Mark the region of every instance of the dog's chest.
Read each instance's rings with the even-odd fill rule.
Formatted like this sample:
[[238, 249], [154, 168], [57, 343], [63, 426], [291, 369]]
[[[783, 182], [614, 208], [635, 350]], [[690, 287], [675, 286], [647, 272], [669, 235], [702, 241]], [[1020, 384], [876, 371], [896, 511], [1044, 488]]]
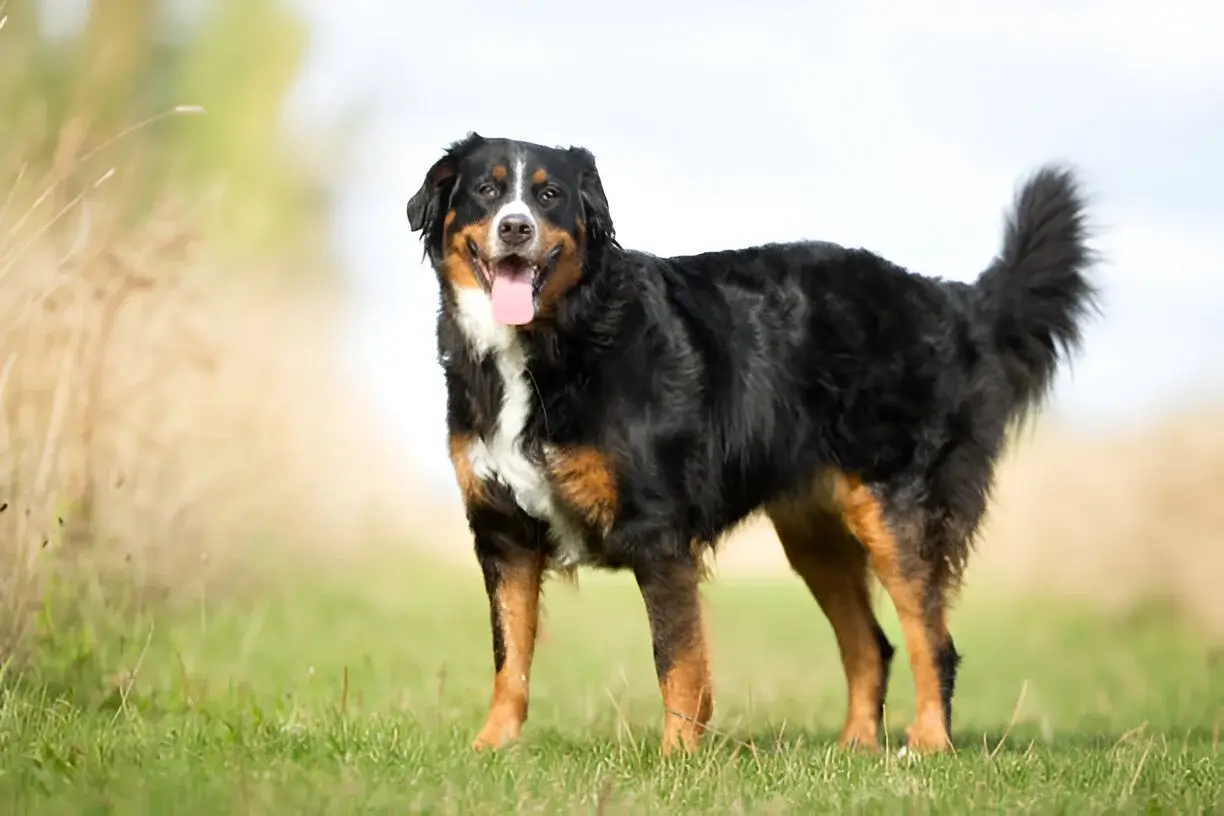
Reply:
[[502, 386], [502, 398], [493, 427], [469, 447], [468, 457], [474, 473], [478, 478], [498, 481], [510, 490], [518, 506], [530, 516], [547, 524], [555, 547], [552, 559], [554, 567], [565, 568], [577, 565], [588, 559], [584, 531], [559, 499], [548, 474], [547, 463], [553, 453], [546, 444], [543, 451], [544, 462], [537, 462], [528, 457], [523, 447], [523, 435], [530, 417], [535, 394], [528, 374], [526, 350], [511, 330], [494, 322], [491, 317], [470, 297], [467, 303], [460, 302], [460, 323], [477, 353], [491, 355]]

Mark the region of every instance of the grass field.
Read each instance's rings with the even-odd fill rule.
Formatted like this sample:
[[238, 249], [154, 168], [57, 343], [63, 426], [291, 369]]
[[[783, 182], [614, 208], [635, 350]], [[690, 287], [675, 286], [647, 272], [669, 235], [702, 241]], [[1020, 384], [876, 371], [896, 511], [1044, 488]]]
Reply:
[[[712, 737], [697, 757], [661, 760], [657, 753], [660, 713], [641, 601], [626, 578], [585, 576], [579, 589], [556, 583], [547, 590], [545, 633], [536, 663], [531, 717], [520, 745], [498, 755], [476, 755], [467, 746], [482, 718], [491, 672], [484, 595], [475, 574], [394, 561], [331, 569], [326, 576], [282, 577], [270, 591], [196, 604], [173, 617], [151, 615], [120, 633], [105, 625], [83, 627], [46, 615], [36, 670], [6, 675], [0, 717], [0, 808], [7, 812], [284, 812], [289, 813], [578, 811], [855, 812], [864, 811], [1210, 812], [1224, 799], [1220, 730], [1224, 713], [1224, 666], [1206, 642], [1158, 606], [1111, 619], [1082, 610], [968, 594], [953, 623], [965, 659], [953, 726], [957, 756], [912, 760], [842, 755], [832, 747], [843, 716], [843, 686], [832, 635], [797, 581], [716, 580], [708, 587], [718, 700]], [[897, 739], [909, 715], [913, 687], [900, 652], [887, 711], [890, 740]], [[885, 625], [897, 641], [896, 620], [888, 614]]]
[[[711, 734], [698, 756], [659, 759], [661, 713], [642, 602], [629, 578], [583, 576], [581, 589], [550, 585], [524, 741], [499, 755], [476, 755], [468, 747], [484, 716], [492, 675], [487, 605], [457, 508], [441, 509], [403, 474], [431, 469], [394, 449], [332, 355], [344, 312], [338, 277], [320, 244], [329, 234], [328, 181], [343, 139], [313, 126], [290, 128], [309, 144], [281, 138], [282, 102], [307, 39], [273, 0], [214, 0], [201, 30], [164, 37], [164, 3], [129, 0], [90, 4], [82, 37], [40, 41], [34, 2], [0, 0], [0, 96], [7, 128], [0, 156], [0, 512], [0, 813], [709, 812], [1220, 812], [1224, 801], [1224, 606], [1217, 592], [1224, 569], [1224, 426], [1219, 405], [1121, 440], [1048, 437], [1002, 468], [992, 522], [971, 576], [995, 576], [970, 592], [952, 620], [963, 662], [952, 734], [958, 754], [917, 760], [845, 755], [833, 747], [844, 717], [844, 680], [830, 629], [798, 581], [746, 575], [780, 558], [776, 539], [740, 549], [742, 571], [708, 587], [718, 704]], [[894, 743], [909, 720], [914, 693], [904, 653], [896, 656], [886, 725]], [[386, 541], [419, 541], [434, 561], [370, 554]], [[251, 542], [295, 544], [281, 564], [250, 558]], [[1037, 600], [1032, 591], [1087, 594], [1081, 605]], [[55, 585], [61, 569], [94, 572], [88, 581]], [[1135, 609], [1131, 601], [1151, 591], [1173, 601]], [[884, 605], [884, 623], [898, 644], [896, 620]]]

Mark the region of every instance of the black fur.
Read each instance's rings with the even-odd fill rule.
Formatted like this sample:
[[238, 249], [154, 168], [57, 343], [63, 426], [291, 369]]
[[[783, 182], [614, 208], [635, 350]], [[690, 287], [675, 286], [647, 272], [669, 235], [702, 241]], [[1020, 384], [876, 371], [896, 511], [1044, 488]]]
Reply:
[[946, 729], [950, 732], [952, 715], [952, 701], [955, 691], [957, 674], [963, 657], [957, 652], [953, 639], [949, 637], [946, 642], [936, 655], [936, 663], [940, 678], [940, 689]]
[[1087, 246], [1081, 199], [1071, 172], [1048, 167], [1035, 174], [1017, 197], [1011, 217], [1006, 222], [1003, 250], [978, 281], [981, 314], [979, 320], [990, 327], [994, 347], [1002, 359], [1019, 416], [1044, 398], [1053, 381], [1058, 360], [1080, 344], [1082, 319], [1096, 307], [1094, 287], [1081, 273], [1094, 258]]
[[877, 719], [882, 721], [886, 694], [890, 676], [891, 664], [895, 654], [895, 649], [878, 623], [873, 623], [873, 630], [879, 651], [881, 674]]

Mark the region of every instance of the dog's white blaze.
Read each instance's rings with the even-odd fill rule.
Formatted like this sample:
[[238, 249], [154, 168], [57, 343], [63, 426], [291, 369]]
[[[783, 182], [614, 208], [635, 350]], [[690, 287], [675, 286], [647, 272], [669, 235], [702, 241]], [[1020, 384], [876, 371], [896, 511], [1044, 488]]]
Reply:
[[531, 240], [525, 245], [514, 250], [528, 257], [534, 257], [538, 252], [538, 244], [540, 240], [538, 225], [526, 199], [526, 194], [529, 188], [526, 176], [526, 161], [521, 156], [514, 159], [510, 176], [510, 193], [506, 201], [494, 215], [486, 239], [485, 253], [488, 258], [495, 258], [503, 254], [503, 247], [499, 238], [498, 227], [504, 218], [510, 215], [525, 215], [535, 229]]
[[[456, 286], [458, 322], [477, 356], [482, 357], [492, 354], [503, 383], [503, 401], [491, 439], [476, 441], [469, 449], [468, 456], [474, 472], [481, 479], [493, 478], [506, 485], [512, 492], [519, 507], [533, 517], [548, 524], [556, 549], [552, 564], [559, 568], [574, 566], [584, 561], [587, 555], [581, 531], [562, 509], [543, 470], [532, 463], [524, 454], [521, 437], [530, 413], [534, 391], [527, 373], [527, 354], [514, 328], [497, 323], [493, 316], [491, 300], [481, 289]], [[546, 460], [553, 452], [545, 447]]]

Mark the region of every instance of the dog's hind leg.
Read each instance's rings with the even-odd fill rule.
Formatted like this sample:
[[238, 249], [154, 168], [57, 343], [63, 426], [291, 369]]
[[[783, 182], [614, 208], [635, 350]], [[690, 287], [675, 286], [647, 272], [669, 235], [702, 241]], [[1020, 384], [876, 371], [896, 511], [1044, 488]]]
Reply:
[[866, 549], [869, 563], [892, 600], [900, 622], [915, 684], [916, 698], [915, 718], [906, 730], [906, 746], [909, 751], [924, 753], [950, 749], [949, 718], [951, 683], [946, 683], [944, 667], [951, 644], [943, 614], [942, 588], [936, 581], [938, 573], [934, 566], [916, 555], [920, 550], [921, 524], [899, 532], [890, 521], [879, 496], [855, 477], [839, 476], [834, 494], [844, 522]]
[[894, 650], [874, 616], [868, 584], [867, 550], [848, 531], [837, 516], [813, 502], [792, 500], [773, 504], [767, 510], [791, 566], [804, 581], [832, 626], [839, 648], [848, 686], [848, 703], [845, 723], [839, 742], [843, 747], [876, 750], [891, 661]]
[[940, 690], [945, 728], [951, 735], [952, 704], [961, 657], [957, 650], [948, 625], [947, 616], [950, 599], [950, 583], [946, 578], [942, 569], [937, 568], [933, 572], [928, 590], [928, 612], [931, 619], [935, 643], [935, 658], [940, 680]]

